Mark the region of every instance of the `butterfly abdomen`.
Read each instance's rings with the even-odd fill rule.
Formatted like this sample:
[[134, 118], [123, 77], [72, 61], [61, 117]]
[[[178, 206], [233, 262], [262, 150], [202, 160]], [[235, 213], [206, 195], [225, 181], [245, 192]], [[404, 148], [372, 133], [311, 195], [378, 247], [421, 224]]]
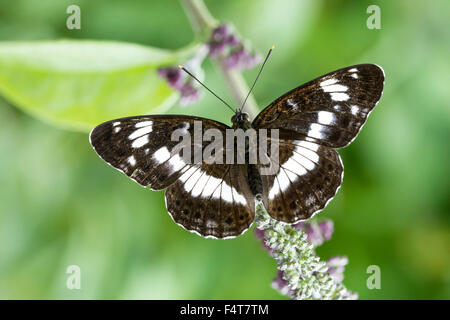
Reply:
[[263, 191], [262, 180], [258, 169], [256, 165], [252, 164], [247, 164], [247, 176], [250, 189], [252, 193], [255, 197], [259, 197], [261, 196]]

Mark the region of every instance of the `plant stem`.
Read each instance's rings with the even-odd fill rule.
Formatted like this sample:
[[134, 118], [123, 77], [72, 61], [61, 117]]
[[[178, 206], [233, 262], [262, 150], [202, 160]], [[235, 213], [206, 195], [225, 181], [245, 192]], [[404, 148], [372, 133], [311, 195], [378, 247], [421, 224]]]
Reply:
[[204, 0], [180, 0], [189, 19], [196, 35], [197, 36], [205, 36], [214, 28], [218, 25], [217, 20], [213, 18], [203, 1]]
[[[219, 67], [226, 81], [233, 98], [238, 107], [240, 107], [245, 99], [246, 95], [248, 94], [249, 88], [243, 76], [239, 71], [227, 69], [222, 59], [218, 61]], [[246, 112], [250, 115], [250, 119], [256, 117], [259, 112], [259, 109], [255, 100], [252, 93], [247, 100], [245, 108]]]
[[[180, 0], [191, 22], [193, 29], [197, 36], [202, 37], [209, 35], [212, 29], [218, 25], [218, 22], [213, 17], [202, 0]], [[217, 64], [222, 73], [230, 91], [233, 99], [239, 108], [241, 106], [249, 90], [249, 88], [241, 72], [227, 68], [225, 65], [224, 59], [218, 59], [213, 60], [216, 65]], [[259, 113], [259, 108], [252, 94], [247, 100], [245, 109], [249, 114], [252, 119]]]

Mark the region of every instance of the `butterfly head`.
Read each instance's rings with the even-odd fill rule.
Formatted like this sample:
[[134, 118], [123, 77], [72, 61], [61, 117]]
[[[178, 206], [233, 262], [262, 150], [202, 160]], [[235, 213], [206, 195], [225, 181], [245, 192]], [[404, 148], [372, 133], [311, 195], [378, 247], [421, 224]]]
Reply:
[[233, 127], [238, 127], [242, 128], [243, 127], [247, 127], [247, 125], [249, 122], [249, 115], [246, 113], [238, 110], [232, 117], [231, 120], [232, 124], [233, 122]]

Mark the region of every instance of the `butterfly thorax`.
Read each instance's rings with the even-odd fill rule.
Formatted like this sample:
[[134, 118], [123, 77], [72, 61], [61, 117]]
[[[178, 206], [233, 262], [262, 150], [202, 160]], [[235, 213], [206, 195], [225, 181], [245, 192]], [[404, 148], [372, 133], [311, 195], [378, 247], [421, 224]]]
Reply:
[[252, 128], [251, 124], [248, 119], [248, 115], [247, 113], [243, 113], [239, 111], [237, 111], [235, 115], [233, 115], [231, 119], [232, 123], [232, 128], [235, 129], [241, 129], [245, 131]]

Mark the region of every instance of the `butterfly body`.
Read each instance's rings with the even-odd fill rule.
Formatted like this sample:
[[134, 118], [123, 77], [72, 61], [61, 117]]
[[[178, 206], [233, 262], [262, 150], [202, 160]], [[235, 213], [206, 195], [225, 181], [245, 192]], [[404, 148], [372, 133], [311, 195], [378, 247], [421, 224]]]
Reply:
[[[363, 64], [340, 69], [320, 77], [296, 88], [278, 98], [267, 107], [251, 122], [245, 113], [237, 112], [232, 118], [232, 127], [210, 119], [181, 115], [154, 115], [123, 118], [106, 122], [94, 128], [90, 136], [91, 144], [102, 159], [141, 185], [156, 190], [166, 189], [165, 195], [166, 207], [173, 220], [181, 226], [204, 237], [221, 238], [236, 237], [249, 228], [255, 218], [255, 200], [262, 200], [271, 218], [288, 223], [294, 223], [308, 218], [323, 209], [334, 196], [342, 183], [343, 165], [336, 148], [344, 147], [353, 141], [381, 96], [384, 84], [384, 71], [374, 64]], [[277, 158], [268, 157], [273, 172], [264, 172], [265, 166], [261, 161], [251, 162], [251, 148], [246, 138], [244, 147], [245, 160], [241, 163], [193, 161], [207, 150], [212, 140], [204, 140], [199, 143], [192, 140], [192, 154], [188, 160], [175, 151], [178, 141], [173, 141], [171, 134], [177, 129], [187, 136], [193, 137], [198, 133], [205, 135], [210, 128], [224, 136], [223, 151], [229, 151], [229, 145], [236, 147], [234, 140], [228, 145], [227, 130], [249, 132], [259, 139], [261, 130], [276, 131], [278, 136], [269, 135], [261, 139], [267, 146], [267, 157], [274, 146], [278, 146]]]
[[[251, 139], [245, 139], [245, 163], [247, 174], [249, 187], [254, 197], [260, 200], [262, 196], [263, 190], [262, 180], [257, 166], [256, 164], [252, 164], [249, 159], [250, 157], [250, 148], [249, 144]], [[247, 113], [244, 113], [238, 110], [235, 115], [231, 118], [232, 126], [233, 130], [240, 129], [246, 132], [249, 130], [254, 129], [250, 121]]]

